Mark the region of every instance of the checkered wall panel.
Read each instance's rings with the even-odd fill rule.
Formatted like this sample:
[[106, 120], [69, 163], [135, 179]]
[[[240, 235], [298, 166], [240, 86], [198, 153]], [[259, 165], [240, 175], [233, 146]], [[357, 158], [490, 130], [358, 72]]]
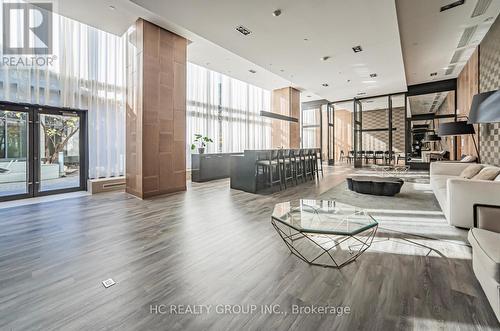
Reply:
[[[393, 133], [393, 150], [396, 152], [404, 152], [405, 144], [405, 138], [404, 131], [405, 123], [404, 108], [393, 108], [393, 128], [397, 128]], [[387, 131], [382, 131], [378, 132], [363, 132], [363, 150], [381, 150], [385, 151], [388, 150], [389, 137]], [[365, 111], [362, 115], [362, 121], [363, 129], [367, 129], [388, 128], [388, 119], [387, 110], [375, 110], [373, 111]]]
[[[500, 16], [499, 16], [483, 40], [480, 45], [480, 67], [479, 65], [480, 92], [483, 92], [500, 89]], [[500, 165], [500, 123], [482, 124], [480, 130], [480, 150], [482, 162], [495, 165]]]

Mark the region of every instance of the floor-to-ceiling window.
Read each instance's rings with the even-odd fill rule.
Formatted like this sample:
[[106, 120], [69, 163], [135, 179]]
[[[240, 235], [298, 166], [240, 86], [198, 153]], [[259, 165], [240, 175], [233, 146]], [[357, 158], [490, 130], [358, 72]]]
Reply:
[[[0, 70], [0, 101], [74, 108], [87, 110], [89, 130], [88, 144], [89, 164], [88, 177], [93, 178], [111, 177], [124, 175], [125, 147], [125, 42], [124, 38], [102, 31], [51, 12], [53, 26], [52, 31], [53, 47], [50, 57], [53, 61], [49, 64], [41, 66], [3, 65]], [[19, 119], [0, 117], [0, 162], [11, 162], [15, 156], [21, 163], [25, 152], [19, 149], [26, 145], [22, 140], [25, 136], [20, 130]], [[77, 137], [72, 136], [65, 142], [64, 151], [66, 163], [75, 158]], [[22, 38], [19, 32], [23, 27], [19, 21], [9, 26], [11, 34]], [[5, 30], [2, 12], [5, 0], [0, 0], [0, 29]], [[0, 56], [4, 55], [0, 44]]]
[[271, 92], [263, 89], [194, 64], [188, 62], [187, 73], [187, 140], [188, 144], [187, 163], [189, 169], [192, 150], [191, 152], [190, 146], [195, 134], [199, 134], [210, 137], [214, 142], [206, 145], [206, 153], [218, 153], [241, 152], [245, 149], [260, 149], [271, 148], [271, 124], [270, 120], [260, 115], [260, 111], [270, 111]]

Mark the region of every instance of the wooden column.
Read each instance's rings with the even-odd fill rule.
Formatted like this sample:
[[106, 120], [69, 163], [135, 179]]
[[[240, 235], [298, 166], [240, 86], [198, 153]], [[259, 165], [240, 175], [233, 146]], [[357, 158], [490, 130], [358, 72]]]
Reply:
[[[272, 112], [275, 113], [296, 118], [300, 120], [300, 91], [291, 87], [285, 87], [287, 88], [277, 89], [272, 91]], [[300, 148], [300, 124], [298, 123], [274, 119], [272, 121], [272, 148], [278, 148], [282, 147], [287, 148]]]
[[127, 56], [127, 75], [126, 162], [126, 192], [141, 198], [186, 190], [186, 167], [185, 163], [186, 143], [186, 56], [187, 40], [140, 18], [128, 31]]

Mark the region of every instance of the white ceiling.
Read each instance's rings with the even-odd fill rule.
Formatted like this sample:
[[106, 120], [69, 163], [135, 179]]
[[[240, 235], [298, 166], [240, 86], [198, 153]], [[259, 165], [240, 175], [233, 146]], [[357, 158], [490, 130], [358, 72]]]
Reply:
[[[500, 0], [466, 0], [464, 4], [441, 13], [439, 8], [456, 0], [396, 0], [397, 12], [407, 79], [408, 85], [418, 84], [438, 80], [456, 78], [475, 49], [487, 32], [500, 11]], [[457, 48], [465, 28], [477, 26], [469, 41], [465, 46]], [[472, 18], [471, 16], [477, 3], [491, 3], [486, 12], [482, 15]], [[446, 76], [446, 71], [454, 54], [457, 49], [462, 52], [452, 72]], [[437, 72], [436, 76], [429, 76], [432, 72]]]
[[[291, 85], [303, 90], [302, 101], [320, 99], [338, 100], [352, 97], [363, 91], [364, 96], [406, 91], [406, 84], [394, 0], [357, 0], [347, 2], [343, 0], [318, 0], [311, 2], [296, 0], [254, 0], [250, 1], [220, 0], [216, 1], [196, 0], [85, 0], [65, 0], [59, 2], [59, 13], [107, 31], [120, 35], [140, 16], [188, 38], [193, 42], [188, 49], [189, 61], [202, 65], [262, 87], [270, 89]], [[246, 38], [236, 31], [235, 27], [241, 24], [251, 30], [252, 34]], [[363, 46], [363, 52], [355, 54], [351, 48], [357, 45]], [[282, 9], [282, 16], [272, 17], [272, 11], [278, 8]], [[328, 61], [320, 61], [321, 56], [331, 56]], [[255, 69], [257, 74], [249, 74], [248, 69]], [[377, 73], [378, 77], [370, 78], [370, 73]], [[329, 88], [321, 87], [322, 83], [329, 83]], [[116, 10], [109, 10], [111, 4]]]
[[[439, 7], [454, 0], [319, 0], [311, 1], [289, 0], [109, 0], [58, 0], [54, 9], [63, 15], [121, 36], [137, 18], [141, 17], [187, 38], [192, 41], [188, 48], [188, 60], [192, 62], [269, 90], [286, 86], [294, 86], [302, 90], [301, 101], [321, 99], [336, 100], [351, 98], [363, 91], [363, 97], [374, 95], [406, 91], [406, 85], [456, 77], [474, 47], [465, 47], [459, 64], [451, 75], [444, 77], [444, 69], [449, 63], [464, 29], [471, 25], [479, 24], [471, 41], [475, 45], [487, 31], [494, 19], [484, 22], [489, 16], [495, 18], [500, 10], [500, 0], [494, 0], [486, 13], [474, 19], [469, 18], [477, 0], [467, 0], [464, 5], [439, 14]], [[246, 37], [236, 31], [235, 27], [241, 24], [251, 30], [252, 34]], [[363, 52], [355, 54], [351, 48], [356, 45], [362, 45]], [[272, 11], [278, 8], [282, 10], [282, 16], [272, 17]], [[439, 75], [432, 79], [428, 73], [437, 71]], [[328, 61], [320, 61], [321, 56], [332, 56]], [[377, 78], [370, 78], [369, 73], [377, 73]], [[329, 83], [329, 88], [322, 87], [321, 83]], [[248, 69], [255, 69], [257, 73], [251, 74]]]

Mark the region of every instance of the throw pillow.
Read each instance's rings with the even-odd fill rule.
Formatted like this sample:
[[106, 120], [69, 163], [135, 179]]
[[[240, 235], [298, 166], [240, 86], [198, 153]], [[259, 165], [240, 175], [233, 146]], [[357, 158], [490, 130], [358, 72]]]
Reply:
[[471, 155], [467, 155], [463, 157], [460, 161], [460, 162], [471, 163], [476, 161], [476, 157]]
[[494, 167], [485, 167], [476, 175], [471, 179], [476, 180], [492, 180], [496, 178], [500, 173], [500, 168]]
[[472, 164], [474, 165], [470, 165], [463, 170], [459, 176], [460, 177], [468, 179], [470, 179], [479, 173], [483, 167], [482, 165], [478, 164]]

